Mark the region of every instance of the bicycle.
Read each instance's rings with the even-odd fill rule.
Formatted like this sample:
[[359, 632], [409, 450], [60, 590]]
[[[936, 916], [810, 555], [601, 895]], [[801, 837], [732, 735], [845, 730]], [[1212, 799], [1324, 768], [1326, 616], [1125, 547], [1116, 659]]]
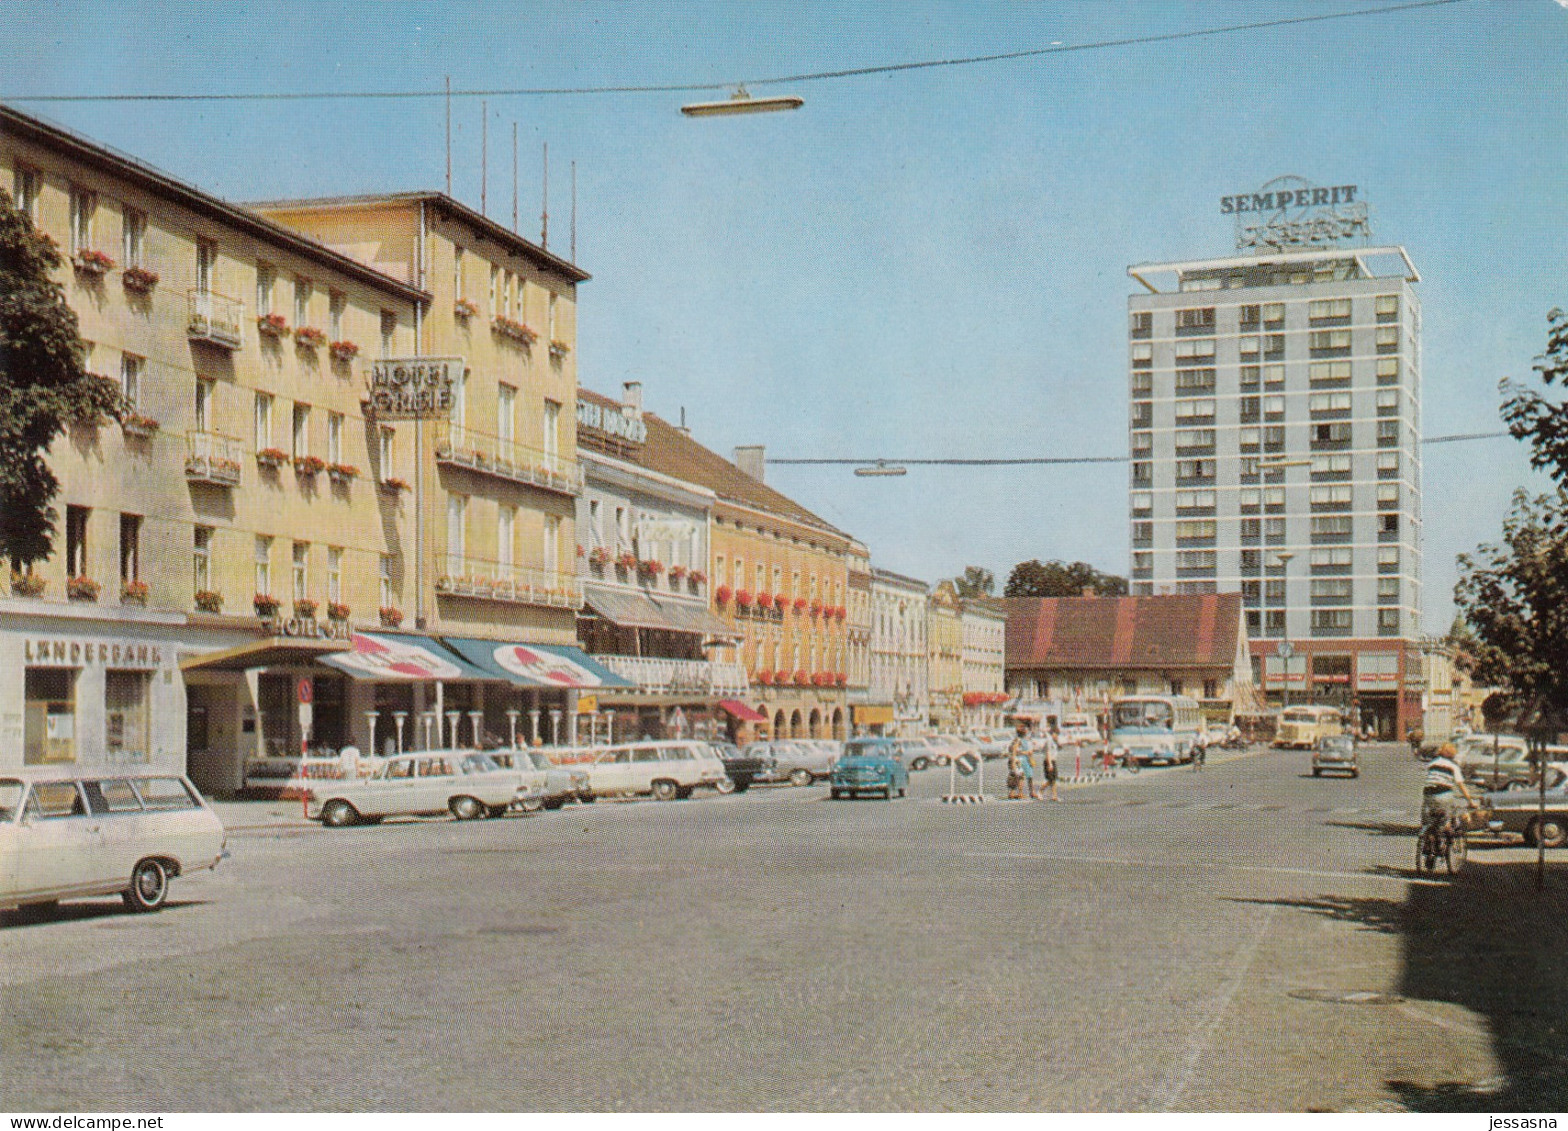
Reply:
[[1448, 875], [1459, 873], [1467, 858], [1467, 841], [1465, 823], [1459, 817], [1440, 814], [1434, 814], [1421, 829], [1418, 835], [1417, 858], [1417, 872], [1435, 873], [1439, 862], [1443, 862]]

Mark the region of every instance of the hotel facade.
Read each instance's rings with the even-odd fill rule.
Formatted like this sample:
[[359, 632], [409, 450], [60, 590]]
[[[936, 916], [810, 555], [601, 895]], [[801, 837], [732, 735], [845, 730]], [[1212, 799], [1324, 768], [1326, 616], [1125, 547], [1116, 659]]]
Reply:
[[1270, 704], [1314, 702], [1338, 706], [1385, 738], [1401, 737], [1420, 721], [1419, 662], [1422, 551], [1419, 276], [1403, 248], [1323, 246], [1260, 250], [1225, 258], [1138, 265], [1128, 273], [1143, 289], [1129, 299], [1129, 383], [1131, 594], [1240, 593], [1258, 682]]

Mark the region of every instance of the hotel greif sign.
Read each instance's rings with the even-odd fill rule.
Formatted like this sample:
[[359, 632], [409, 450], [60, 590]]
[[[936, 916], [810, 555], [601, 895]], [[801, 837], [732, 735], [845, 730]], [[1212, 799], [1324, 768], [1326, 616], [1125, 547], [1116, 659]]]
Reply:
[[369, 405], [376, 420], [408, 420], [445, 415], [450, 412], [453, 402], [452, 388], [465, 372], [465, 361], [461, 358], [407, 358], [378, 360], [372, 363]]
[[1358, 185], [1316, 186], [1297, 176], [1282, 176], [1270, 181], [1257, 190], [1221, 197], [1220, 214], [1235, 216], [1237, 249], [1284, 250], [1332, 245], [1354, 238], [1371, 236], [1366, 203], [1357, 199]]

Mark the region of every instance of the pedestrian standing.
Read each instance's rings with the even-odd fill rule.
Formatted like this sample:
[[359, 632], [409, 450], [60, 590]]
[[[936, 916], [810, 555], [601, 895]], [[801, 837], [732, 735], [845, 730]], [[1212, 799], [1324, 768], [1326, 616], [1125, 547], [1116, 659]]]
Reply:
[[1007, 782], [1009, 799], [1022, 799], [1025, 779], [1024, 769], [1027, 765], [1030, 754], [1030, 744], [1028, 738], [1028, 723], [1020, 719], [1016, 724], [1016, 735], [1007, 750]]
[[[1058, 723], [1054, 719], [1049, 722], [1042, 747], [1043, 776], [1051, 801], [1060, 801], [1057, 790], [1058, 766], [1060, 751]], [[1044, 799], [1038, 795], [1036, 799]]]

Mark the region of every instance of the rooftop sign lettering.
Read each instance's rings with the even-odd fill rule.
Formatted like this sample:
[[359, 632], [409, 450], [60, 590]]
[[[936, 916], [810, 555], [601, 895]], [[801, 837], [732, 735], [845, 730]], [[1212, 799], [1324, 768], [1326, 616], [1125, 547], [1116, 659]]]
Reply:
[[1330, 245], [1358, 237], [1365, 239], [1370, 236], [1366, 202], [1357, 200], [1359, 185], [1315, 186], [1294, 175], [1275, 178], [1256, 191], [1221, 197], [1220, 214], [1236, 216], [1237, 248], [1291, 249]]
[[577, 407], [578, 426], [602, 432], [613, 437], [640, 444], [646, 442], [647, 428], [643, 420], [624, 411], [608, 410], [597, 404], [580, 400]]

